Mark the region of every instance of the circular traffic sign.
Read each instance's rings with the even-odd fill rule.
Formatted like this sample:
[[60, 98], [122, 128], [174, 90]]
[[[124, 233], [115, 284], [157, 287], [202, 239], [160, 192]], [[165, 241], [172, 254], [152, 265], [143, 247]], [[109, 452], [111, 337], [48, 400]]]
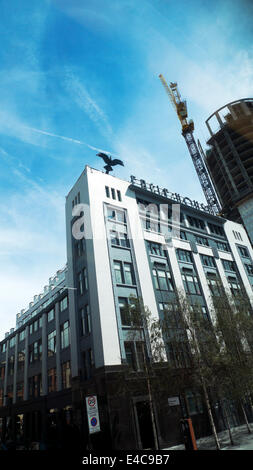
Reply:
[[93, 427], [95, 427], [97, 424], [97, 419], [94, 417], [93, 417], [90, 422]]
[[88, 403], [90, 407], [94, 407], [96, 404], [96, 397], [92, 396], [88, 398]]

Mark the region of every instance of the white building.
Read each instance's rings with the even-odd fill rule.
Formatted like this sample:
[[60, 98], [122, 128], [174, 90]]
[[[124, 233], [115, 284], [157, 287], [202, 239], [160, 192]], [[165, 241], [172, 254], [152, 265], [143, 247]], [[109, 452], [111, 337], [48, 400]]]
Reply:
[[[91, 322], [93, 343], [88, 345], [92, 349], [96, 367], [119, 364], [131, 356], [129, 349], [125, 348], [127, 326], [122, 323], [120, 308], [122, 302], [132, 294], [141, 297], [154, 316], [158, 317], [163, 304], [169, 301], [172, 292], [177, 288], [183, 289], [203, 306], [203, 312], [211, 312], [211, 295], [210, 286], [215, 283], [215, 276], [221, 280], [225, 288], [233, 293], [243, 284], [248, 296], [252, 301], [253, 271], [253, 250], [243, 226], [212, 214], [208, 208], [191, 200], [132, 177], [131, 183], [91, 168], [87, 166], [66, 198], [67, 247], [70, 285], [77, 286], [82, 269], [86, 269], [88, 284], [93, 287], [88, 292], [87, 300], [91, 314]], [[87, 248], [87, 259], [83, 261], [83, 265], [75, 263], [75, 249], [81, 241], [74, 238], [83, 236], [79, 228], [83, 222], [85, 241]], [[153, 204], [163, 209], [160, 215], [149, 218], [144, 210], [139, 210], [146, 205]], [[170, 211], [180, 209], [180, 228], [175, 221], [173, 226]], [[170, 217], [166, 219], [165, 215], [167, 204]], [[135, 344], [132, 351], [136, 353]], [[73, 220], [72, 211], [76, 216]]]
[[[243, 287], [252, 303], [253, 269], [253, 251], [243, 226], [212, 214], [211, 210], [204, 205], [134, 177], [128, 182], [86, 166], [66, 198], [67, 266], [52, 278], [42, 294], [34, 298], [28, 309], [17, 316], [17, 328], [12, 330], [0, 344], [0, 430], [5, 429], [9, 414], [8, 399], [12, 402], [12, 423], [25, 422], [25, 434], [36, 440], [41, 438], [42, 430], [46, 433], [48, 422], [59, 423], [58, 413], [70, 414], [82, 433], [82, 443], [87, 439], [87, 421], [85, 415], [85, 396], [97, 394], [100, 417], [101, 432], [96, 435], [100, 439], [98, 447], [112, 445], [113, 449], [154, 448], [155, 432], [151, 420], [147, 382], [144, 373], [144, 348], [149, 359], [152, 359], [146, 330], [134, 324], [124, 308], [132, 296], [141, 297], [153, 316], [159, 318], [179, 289], [183, 289], [192, 303], [198, 302], [204, 315], [212, 320], [212, 292], [220, 281], [233, 295]], [[173, 445], [181, 441], [179, 425], [183, 406], [168, 406], [171, 383], [158, 389], [154, 407], [157, 437], [160, 446]], [[199, 436], [206, 432], [206, 419], [198, 397], [189, 390], [189, 408], [198, 422]], [[169, 350], [167, 359], [173, 361], [173, 350]], [[158, 384], [163, 374], [156, 369]]]

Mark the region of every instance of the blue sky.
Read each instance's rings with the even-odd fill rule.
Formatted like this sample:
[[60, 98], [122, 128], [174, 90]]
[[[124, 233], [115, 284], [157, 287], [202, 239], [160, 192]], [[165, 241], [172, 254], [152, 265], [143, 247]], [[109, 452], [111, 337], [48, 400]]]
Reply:
[[230, 101], [253, 95], [253, 4], [245, 0], [186, 0], [30, 0], [0, 0], [1, 13], [0, 90], [0, 338], [15, 325], [16, 313], [28, 306], [34, 295], [41, 292], [49, 277], [66, 263], [64, 210], [65, 196], [87, 163], [102, 170], [104, 162], [96, 156], [96, 148], [118, 155], [126, 164], [115, 171], [115, 175], [128, 180], [131, 174], [203, 202], [203, 195], [183, 138], [180, 132], [180, 124], [158, 77], [161, 72], [168, 82], [177, 80], [182, 97], [187, 100], [189, 115], [195, 122], [195, 137], [200, 139], [203, 147], [208, 137], [205, 121], [214, 110]]

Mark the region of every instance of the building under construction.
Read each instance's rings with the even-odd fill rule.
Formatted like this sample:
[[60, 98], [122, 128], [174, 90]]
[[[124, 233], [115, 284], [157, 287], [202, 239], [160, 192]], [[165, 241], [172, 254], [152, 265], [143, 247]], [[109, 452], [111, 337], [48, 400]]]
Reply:
[[244, 224], [252, 243], [253, 241], [253, 98], [247, 98], [231, 102], [216, 111], [206, 120], [206, 124], [211, 136], [207, 143], [210, 147], [206, 152], [206, 157], [205, 162], [222, 206], [222, 214], [227, 218], [240, 223]]

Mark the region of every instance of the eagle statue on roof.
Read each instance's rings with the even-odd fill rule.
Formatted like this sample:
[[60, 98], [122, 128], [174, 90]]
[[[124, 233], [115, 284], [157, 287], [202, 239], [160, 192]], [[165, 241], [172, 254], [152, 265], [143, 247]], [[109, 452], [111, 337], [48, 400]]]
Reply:
[[96, 155], [102, 158], [106, 164], [104, 167], [106, 171], [106, 174], [109, 174], [110, 171], [113, 171], [113, 169], [112, 167], [116, 165], [120, 165], [124, 166], [124, 164], [121, 160], [117, 159], [112, 159], [112, 157], [107, 155], [107, 154], [101, 152], [97, 154]]

